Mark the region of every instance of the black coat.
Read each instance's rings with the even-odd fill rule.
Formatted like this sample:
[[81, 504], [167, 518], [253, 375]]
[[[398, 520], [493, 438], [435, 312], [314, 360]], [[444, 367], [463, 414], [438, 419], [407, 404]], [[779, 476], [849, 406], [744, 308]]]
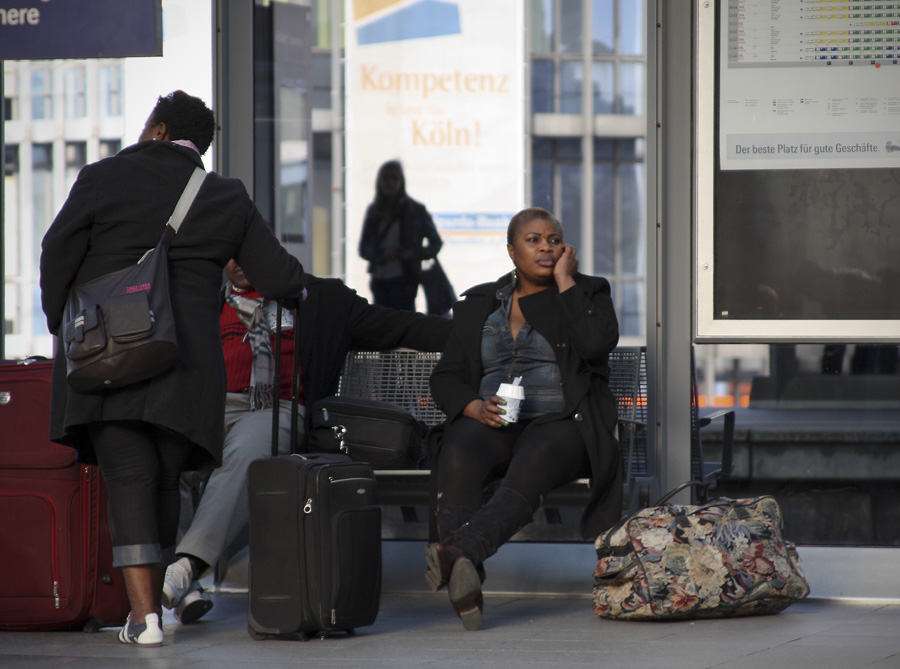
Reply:
[[[425, 351], [442, 351], [453, 324], [449, 319], [373, 305], [337, 279], [324, 279], [307, 275], [308, 296], [299, 307], [299, 340], [305, 405], [310, 406], [316, 401], [336, 392], [340, 373], [347, 352], [351, 350], [382, 350], [400, 346]], [[312, 412], [306, 411], [307, 420], [311, 422]], [[311, 432], [307, 424], [307, 435]]]
[[[421, 261], [437, 257], [443, 243], [430, 215], [424, 205], [404, 195], [399, 204], [396, 216], [400, 224], [399, 240], [401, 248], [412, 250], [414, 254], [413, 258], [401, 260], [406, 282], [418, 284], [421, 271]], [[366, 212], [359, 247], [359, 253], [362, 258], [369, 261], [368, 272], [372, 272], [374, 266], [385, 262], [379, 234], [380, 222], [385, 216], [371, 203]], [[427, 238], [428, 245], [423, 244]]]
[[[623, 475], [618, 443], [614, 436], [617, 419], [616, 401], [608, 385], [609, 373], [608, 356], [618, 343], [618, 325], [610, 294], [610, 286], [606, 279], [575, 274], [575, 286], [561, 293], [555, 287], [518, 299], [526, 321], [549, 342], [554, 349], [561, 374], [565, 408], [559, 413], [545, 414], [535, 419], [539, 424], [570, 418], [576, 420], [588, 449], [591, 466], [591, 497], [582, 514], [581, 531], [586, 538], [595, 536], [615, 523], [622, 515]], [[506, 275], [496, 282], [475, 286], [464, 293], [465, 299], [454, 306], [454, 327], [444, 352], [431, 377], [432, 396], [451, 421], [460, 417], [468, 403], [481, 397], [479, 390], [483, 372], [481, 358], [482, 329], [489, 315], [499, 307], [498, 290], [509, 283], [510, 276]]]
[[[54, 362], [50, 437], [54, 441], [78, 448], [81, 461], [96, 461], [84, 425], [94, 421], [143, 420], [180, 433], [195, 445], [188, 466], [196, 470], [221, 462], [224, 418], [225, 374], [219, 329], [220, 291], [223, 267], [234, 257], [260, 293], [273, 298], [296, 296], [303, 290], [304, 272], [300, 263], [283, 249], [254, 205], [240, 180], [209, 173], [170, 248], [170, 290], [179, 343], [179, 360], [174, 368], [150, 380], [117, 390], [86, 394], [76, 393], [66, 384], [64, 351], [58, 345]], [[41, 260], [42, 305], [50, 332], [58, 334], [70, 285], [84, 282], [135, 263], [146, 250], [155, 246], [194, 168], [203, 164], [195, 151], [166, 141], [145, 141], [124, 149], [119, 154], [84, 167], [43, 241]]]

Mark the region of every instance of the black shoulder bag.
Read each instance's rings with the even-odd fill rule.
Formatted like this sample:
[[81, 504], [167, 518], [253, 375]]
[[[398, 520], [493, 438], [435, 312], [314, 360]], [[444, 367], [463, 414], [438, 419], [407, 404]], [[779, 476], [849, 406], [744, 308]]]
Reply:
[[206, 176], [205, 171], [198, 166], [189, 180], [157, 245], [145, 253], [137, 264], [72, 287], [65, 308], [63, 337], [67, 362], [67, 381], [76, 392], [87, 393], [117, 388], [149, 379], [171, 368], [179, 358], [175, 324], [168, 290], [168, 247], [179, 228]]

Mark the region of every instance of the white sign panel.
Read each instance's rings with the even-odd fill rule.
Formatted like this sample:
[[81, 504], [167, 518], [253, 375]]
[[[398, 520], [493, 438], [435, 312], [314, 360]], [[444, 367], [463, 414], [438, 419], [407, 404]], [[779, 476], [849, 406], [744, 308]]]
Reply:
[[481, 281], [494, 280], [510, 266], [505, 247], [505, 230], [510, 217], [524, 205], [523, 3], [517, 0], [414, 0], [346, 0], [345, 122], [346, 126], [346, 263], [348, 284], [365, 295], [368, 290], [367, 264], [358, 255], [358, 245], [366, 208], [374, 198], [377, 170], [383, 162], [398, 158], [404, 167], [407, 194], [427, 207], [445, 244], [438, 257], [458, 293]]
[[722, 169], [796, 169], [900, 167], [900, 2], [804, 2], [800, 0], [722, 0], [720, 19], [719, 156]]

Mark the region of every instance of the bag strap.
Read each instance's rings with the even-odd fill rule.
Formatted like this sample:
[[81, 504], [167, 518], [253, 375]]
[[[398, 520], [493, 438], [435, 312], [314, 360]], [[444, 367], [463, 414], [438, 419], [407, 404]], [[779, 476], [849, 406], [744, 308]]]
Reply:
[[196, 167], [185, 187], [181, 195], [167, 224], [167, 228], [166, 233], [170, 227], [174, 232], [168, 236], [168, 241], [178, 232], [181, 225], [196, 196], [199, 191], [206, 176], [205, 170], [200, 167]]

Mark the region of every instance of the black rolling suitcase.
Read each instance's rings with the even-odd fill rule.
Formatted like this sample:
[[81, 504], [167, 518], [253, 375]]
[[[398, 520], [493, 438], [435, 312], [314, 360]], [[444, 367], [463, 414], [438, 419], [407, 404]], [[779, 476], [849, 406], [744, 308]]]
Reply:
[[[250, 466], [248, 483], [250, 522], [248, 631], [251, 637], [259, 639], [272, 635], [305, 639], [335, 631], [352, 632], [355, 628], [373, 624], [378, 613], [381, 588], [381, 511], [376, 501], [374, 476], [371, 467], [340, 454], [295, 454], [277, 457], [277, 404], [273, 419], [273, 458], [254, 461]], [[292, 406], [292, 444], [296, 444], [299, 355], [295, 349]], [[276, 361], [280, 360], [280, 336], [276, 336]], [[278, 308], [276, 332], [280, 334], [281, 312]], [[280, 380], [276, 377], [274, 387], [279, 388]]]

